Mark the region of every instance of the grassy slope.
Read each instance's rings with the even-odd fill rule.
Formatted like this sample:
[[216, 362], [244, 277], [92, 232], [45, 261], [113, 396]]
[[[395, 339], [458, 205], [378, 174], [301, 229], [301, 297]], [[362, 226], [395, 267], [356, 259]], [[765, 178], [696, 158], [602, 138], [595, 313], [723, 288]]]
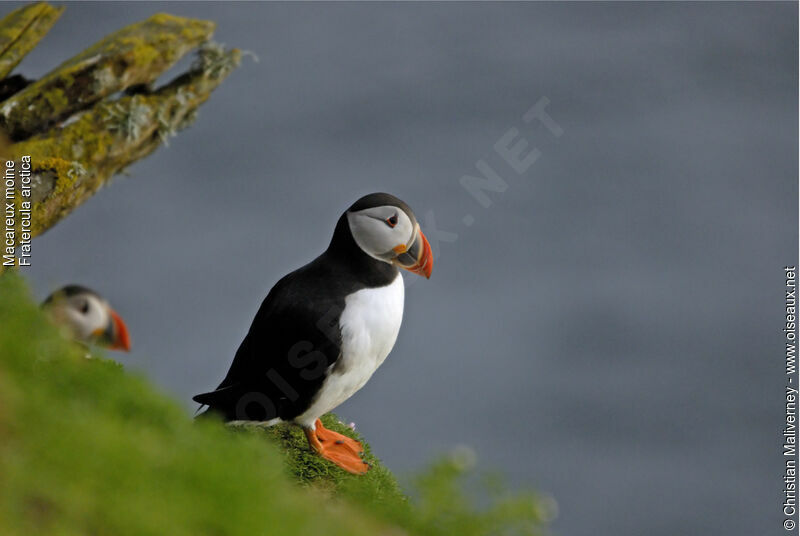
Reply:
[[[194, 423], [178, 404], [112, 362], [84, 357], [85, 351], [60, 338], [31, 301], [23, 281], [11, 273], [0, 278], [0, 533], [4, 536], [59, 535], [192, 535], [268, 535], [483, 534], [539, 534], [544, 503], [533, 495], [496, 496], [488, 509], [476, 510], [458, 487], [463, 471], [454, 460], [443, 460], [417, 479], [419, 501], [407, 501], [393, 475], [368, 452], [373, 468], [366, 477], [351, 476], [310, 453], [300, 432], [286, 426], [266, 430], [254, 425], [233, 433], [216, 422]], [[326, 425], [357, 438], [331, 414], [325, 417]]]
[[298, 427], [287, 425], [268, 427], [257, 424], [240, 425], [235, 427], [237, 431], [243, 431], [269, 440], [278, 444], [285, 464], [293, 479], [302, 484], [313, 486], [317, 490], [334, 493], [347, 492], [353, 487], [367, 489], [378, 501], [406, 502], [406, 498], [401, 490], [395, 477], [372, 452], [370, 447], [364, 438], [339, 421], [335, 415], [328, 414], [322, 417], [325, 427], [360, 441], [365, 447], [364, 459], [372, 466], [365, 476], [353, 476], [318, 456], [310, 450], [304, 434]]

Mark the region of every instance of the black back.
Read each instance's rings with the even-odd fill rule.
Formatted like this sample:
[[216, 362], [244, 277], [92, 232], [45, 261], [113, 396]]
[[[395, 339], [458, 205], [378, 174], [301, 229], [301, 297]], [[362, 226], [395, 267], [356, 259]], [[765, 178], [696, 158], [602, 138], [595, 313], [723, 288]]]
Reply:
[[[271, 290], [261, 305], [244, 340], [239, 347], [228, 373], [215, 391], [195, 396], [194, 400], [207, 406], [227, 420], [267, 420], [278, 417], [288, 421], [301, 414], [309, 407], [330, 369], [340, 357], [341, 337], [338, 322], [345, 305], [345, 297], [361, 289], [388, 286], [398, 275], [398, 269], [393, 265], [373, 259], [358, 247], [351, 235], [346, 214], [342, 214], [337, 223], [331, 243], [325, 252], [310, 263], [282, 278]], [[378, 199], [376, 205], [391, 204]]]

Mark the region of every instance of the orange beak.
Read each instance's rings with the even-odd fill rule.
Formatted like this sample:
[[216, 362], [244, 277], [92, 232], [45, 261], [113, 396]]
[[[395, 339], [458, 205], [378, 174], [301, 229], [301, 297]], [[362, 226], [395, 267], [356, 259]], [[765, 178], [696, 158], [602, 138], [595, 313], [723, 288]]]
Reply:
[[416, 239], [410, 247], [406, 248], [399, 246], [395, 250], [398, 254], [394, 261], [398, 266], [411, 272], [424, 276], [429, 279], [431, 275], [433, 267], [433, 257], [431, 247], [426, 237], [420, 229]]
[[118, 314], [112, 309], [110, 312], [114, 328], [114, 338], [109, 348], [115, 350], [130, 351], [131, 348], [129, 335], [126, 325]]

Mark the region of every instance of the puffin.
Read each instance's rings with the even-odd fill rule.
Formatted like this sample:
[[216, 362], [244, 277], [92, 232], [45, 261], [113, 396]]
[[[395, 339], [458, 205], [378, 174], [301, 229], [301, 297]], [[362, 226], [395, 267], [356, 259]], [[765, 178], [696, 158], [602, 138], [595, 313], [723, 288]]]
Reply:
[[192, 400], [209, 407], [199, 415], [218, 415], [225, 421], [260, 421], [270, 425], [285, 422], [301, 427], [304, 431], [310, 448], [324, 458], [353, 474], [365, 474], [370, 466], [360, 458], [363, 451], [361, 443], [324, 427], [319, 417], [336, 408], [363, 387], [393, 348], [401, 325], [404, 305], [404, 284], [400, 269], [429, 278], [434, 267], [431, 247], [410, 207], [395, 196], [385, 193], [372, 193], [357, 200], [338, 219], [328, 248], [314, 260], [280, 279], [264, 299], [224, 378], [216, 390], [194, 396]]
[[131, 345], [128, 330], [120, 315], [109, 305], [108, 301], [94, 291], [84, 286], [71, 284], [63, 287], [50, 294], [44, 301], [41, 306], [44, 311], [53, 322], [67, 331], [68, 336], [78, 342], [88, 346], [95, 345], [114, 350], [130, 351]]

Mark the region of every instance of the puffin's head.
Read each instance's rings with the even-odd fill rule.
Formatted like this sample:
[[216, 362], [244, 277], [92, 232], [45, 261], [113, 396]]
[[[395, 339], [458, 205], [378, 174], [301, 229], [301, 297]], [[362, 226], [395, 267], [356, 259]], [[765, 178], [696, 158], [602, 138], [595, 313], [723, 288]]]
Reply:
[[374, 193], [363, 197], [354, 203], [346, 212], [347, 219], [352, 236], [358, 246], [367, 254], [376, 259], [399, 267], [429, 278], [433, 267], [433, 258], [430, 245], [420, 228], [412, 210], [401, 200], [389, 194], [383, 193]]
[[42, 307], [55, 323], [66, 328], [74, 339], [89, 344], [96, 344], [110, 349], [130, 351], [130, 341], [127, 328], [121, 318], [100, 295], [89, 289], [78, 285], [68, 285], [51, 294], [43, 303]]

